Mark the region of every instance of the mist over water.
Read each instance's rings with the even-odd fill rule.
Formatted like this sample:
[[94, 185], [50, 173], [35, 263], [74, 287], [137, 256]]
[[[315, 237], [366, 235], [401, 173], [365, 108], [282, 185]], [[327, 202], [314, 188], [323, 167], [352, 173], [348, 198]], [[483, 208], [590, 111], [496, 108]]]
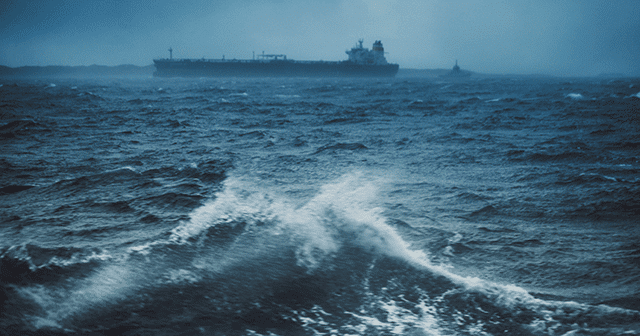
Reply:
[[206, 58], [251, 59], [253, 54], [286, 54], [289, 59], [337, 61], [346, 59], [345, 51], [363, 38], [368, 46], [376, 40], [383, 41], [389, 62], [400, 64], [401, 69], [450, 69], [457, 59], [463, 69], [486, 74], [538, 74], [558, 76], [597, 76], [603, 74], [621, 76], [640, 76], [640, 20], [640, 5], [636, 0], [602, 1], [455, 1], [451, 2], [379, 0], [297, 1], [290, 0], [192, 1], [188, 3], [163, 0], [151, 3], [139, 0], [124, 2], [110, 0], [84, 3], [39, 0], [26, 2], [4, 2], [0, 8], [0, 65], [12, 67], [57, 65], [76, 66], [133, 64], [139, 66], [151, 65], [154, 58], [169, 57], [168, 48], [173, 48], [175, 57], [197, 59]]

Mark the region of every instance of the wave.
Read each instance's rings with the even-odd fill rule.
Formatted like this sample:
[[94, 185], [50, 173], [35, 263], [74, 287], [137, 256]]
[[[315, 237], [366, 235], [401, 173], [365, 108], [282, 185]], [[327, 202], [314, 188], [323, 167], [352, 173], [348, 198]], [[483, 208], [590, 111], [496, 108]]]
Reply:
[[2, 269], [0, 276], [0, 283], [4, 285], [9, 284], [24, 284], [45, 283], [62, 279], [70, 273], [79, 272], [86, 272], [88, 267], [96, 266], [99, 262], [111, 259], [113, 257], [103, 250], [93, 249], [85, 250], [78, 248], [45, 248], [27, 244], [16, 246], [12, 246], [0, 251], [0, 269]]
[[585, 98], [582, 94], [576, 93], [570, 93], [565, 96], [573, 100], [584, 100]]
[[564, 176], [555, 183], [560, 185], [575, 184], [579, 185], [583, 184], [596, 183], [600, 184], [605, 183], [620, 182], [617, 178], [610, 176], [600, 174], [596, 173], [581, 173], [578, 175], [574, 175]]
[[589, 218], [593, 220], [602, 221], [616, 219], [623, 223], [625, 222], [634, 223], [640, 214], [640, 192], [635, 188], [617, 188], [610, 191], [602, 191], [594, 195], [594, 198], [579, 203], [569, 213], [569, 215], [580, 218]]
[[[229, 176], [214, 198], [192, 212], [189, 218], [167, 232], [166, 236], [127, 248], [121, 257], [105, 261], [83, 276], [69, 276], [64, 285], [34, 284], [7, 286], [10, 297], [7, 307], [21, 309], [22, 315], [17, 316], [29, 324], [23, 329], [32, 332], [47, 330], [63, 333], [88, 332], [112, 333], [124, 330], [152, 333], [169, 330], [191, 333], [221, 333], [227, 335], [266, 334], [349, 334], [353, 335], [388, 334], [439, 335], [459, 334], [512, 335], [605, 334], [632, 330], [640, 315], [637, 311], [600, 305], [596, 306], [572, 302], [541, 300], [518, 286], [499, 284], [472, 277], [458, 275], [446, 264], [435, 265], [425, 251], [413, 249], [389, 223], [378, 203], [377, 188], [386, 182], [369, 174], [354, 173], [322, 186], [315, 196], [303, 202], [281, 195], [260, 183]], [[541, 243], [531, 240], [517, 243], [527, 245]]]
[[[203, 162], [190, 164], [183, 167], [168, 166], [141, 170], [129, 166], [125, 166], [108, 171], [92, 173], [93, 168], [86, 166], [71, 167], [79, 171], [77, 177], [60, 180], [48, 186], [43, 187], [45, 192], [56, 193], [62, 191], [79, 191], [100, 188], [113, 189], [116, 185], [121, 186], [137, 185], [136, 189], [143, 186], [162, 186], [158, 181], [165, 182], [167, 186], [177, 188], [178, 191], [185, 190], [192, 191], [202, 183], [216, 183], [223, 180], [227, 171], [231, 165], [229, 161], [215, 160], [210, 160]], [[6, 162], [7, 167], [14, 169], [10, 162]], [[31, 169], [37, 170], [42, 168], [35, 166]]]
[[8, 123], [0, 127], [0, 137], [5, 138], [15, 137], [16, 135], [21, 133], [25, 133], [31, 128], [37, 127], [38, 125], [37, 123], [31, 120], [16, 120]]
[[0, 195], [18, 193], [22, 191], [27, 190], [34, 187], [35, 186], [29, 185], [8, 185], [10, 186], [1, 187], [0, 190]]
[[338, 144], [330, 145], [326, 145], [318, 148], [314, 154], [317, 154], [326, 151], [335, 152], [333, 151], [346, 150], [352, 150], [350, 151], [368, 149], [365, 145], [358, 143], [336, 143]]
[[442, 104], [441, 102], [425, 102], [422, 100], [415, 100], [410, 102], [407, 106], [408, 109], [413, 110], [434, 110]]
[[578, 150], [565, 150], [557, 152], [537, 151], [512, 151], [508, 153], [512, 161], [522, 161], [527, 162], [531, 161], [536, 162], [550, 163], [569, 162], [598, 162], [598, 160], [602, 160], [602, 154]]

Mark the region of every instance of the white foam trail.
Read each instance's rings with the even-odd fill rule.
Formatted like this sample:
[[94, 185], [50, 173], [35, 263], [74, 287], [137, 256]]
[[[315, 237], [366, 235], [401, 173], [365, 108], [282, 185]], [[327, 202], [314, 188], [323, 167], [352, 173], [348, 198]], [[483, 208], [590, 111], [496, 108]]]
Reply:
[[265, 190], [250, 182], [234, 178], [225, 179], [223, 190], [217, 194], [215, 199], [194, 211], [189, 221], [182, 223], [173, 230], [169, 240], [174, 243], [187, 244], [210, 228], [217, 225], [236, 225], [241, 221], [250, 226], [267, 223], [268, 229], [263, 228], [261, 234], [270, 234], [274, 235], [287, 234], [297, 241], [297, 249], [298, 263], [312, 269], [316, 267], [321, 259], [338, 251], [346, 237], [352, 243], [356, 243], [366, 250], [414, 262], [422, 266], [427, 265], [440, 274], [443, 270], [428, 263], [427, 255], [422, 251], [409, 250], [409, 246], [392, 227], [387, 224], [383, 214], [383, 209], [372, 206], [378, 198], [376, 182], [360, 173], [346, 175], [334, 182], [322, 186], [317, 195], [300, 207], [296, 208], [294, 202]]
[[470, 288], [479, 288], [488, 285], [479, 279], [463, 277], [453, 274], [446, 267], [431, 264], [426, 253], [420, 250], [411, 250], [408, 245], [392, 227], [387, 224], [381, 208], [371, 206], [378, 198], [378, 188], [370, 175], [365, 179], [362, 173], [347, 174], [334, 182], [323, 186], [316, 196], [297, 209], [284, 198], [271, 194], [252, 183], [233, 178], [228, 178], [222, 191], [217, 194], [215, 200], [197, 209], [193, 212], [189, 221], [182, 223], [173, 230], [169, 240], [174, 243], [187, 244], [208, 229], [216, 225], [235, 223], [243, 221], [250, 225], [261, 223], [272, 223], [271, 234], [288, 234], [302, 242], [298, 247], [299, 256], [308, 259], [298, 261], [308, 266], [317, 264], [312, 255], [328, 255], [338, 251], [343, 240], [348, 240], [370, 251], [407, 261], [422, 269], [447, 277], [457, 284]]
[[47, 263], [38, 267], [45, 267], [51, 265], [64, 266], [62, 267], [82, 263], [88, 263], [94, 260], [105, 261], [113, 258], [113, 256], [104, 250], [99, 253], [92, 251], [91, 255], [85, 256], [75, 253], [68, 259], [64, 259], [57, 256], [52, 257]]
[[244, 220], [251, 224], [260, 221], [268, 222], [273, 220], [275, 216], [273, 206], [265, 193], [250, 185], [236, 179], [230, 178], [224, 181], [223, 191], [216, 194], [216, 199], [197, 209], [191, 215], [189, 221], [181, 223], [180, 225], [172, 230], [170, 241], [176, 243], [188, 243], [189, 239], [196, 237], [209, 228], [218, 224], [231, 223]]
[[18, 288], [18, 292], [24, 297], [28, 298], [37, 303], [45, 312], [45, 316], [32, 316], [32, 324], [37, 328], [49, 327], [60, 328], [63, 321], [75, 315], [91, 309], [99, 309], [120, 299], [124, 298], [139, 286], [140, 280], [136, 273], [131, 270], [129, 264], [114, 264], [100, 269], [94, 274], [85, 279], [78, 281], [73, 289], [52, 289], [40, 285], [29, 287]]
[[[325, 185], [315, 197], [293, 214], [299, 217], [288, 221], [289, 226], [294, 226], [298, 223], [309, 223], [308, 218], [313, 217], [312, 235], [308, 236], [323, 240], [318, 246], [333, 246], [339, 244], [340, 237], [333, 237], [337, 232], [341, 235], [348, 233], [352, 240], [368, 250], [375, 250], [383, 254], [398, 255], [408, 248], [408, 244], [402, 240], [392, 228], [386, 224], [382, 213], [382, 209], [370, 206], [377, 198], [377, 189], [372, 182], [364, 182], [363, 175], [358, 173], [344, 176], [335, 183]], [[334, 252], [334, 248], [328, 248], [326, 252]], [[333, 240], [333, 245], [329, 242]]]
[[302, 96], [298, 95], [288, 95], [280, 94], [276, 94], [275, 97], [278, 98], [284, 99], [295, 98], [299, 98]]

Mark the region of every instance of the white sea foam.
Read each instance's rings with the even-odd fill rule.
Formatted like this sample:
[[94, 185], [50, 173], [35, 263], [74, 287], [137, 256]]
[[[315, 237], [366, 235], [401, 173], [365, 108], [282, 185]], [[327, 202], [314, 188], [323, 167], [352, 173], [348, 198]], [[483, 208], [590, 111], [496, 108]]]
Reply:
[[582, 94], [576, 93], [570, 93], [565, 96], [574, 100], [584, 100], [585, 98]]
[[216, 194], [215, 200], [206, 204], [192, 213], [190, 220], [173, 229], [170, 241], [181, 244], [187, 243], [211, 227], [218, 225], [236, 225], [243, 223], [251, 228], [257, 225], [264, 225], [261, 234], [265, 236], [287, 234], [299, 242], [296, 252], [299, 264], [311, 268], [319, 265], [317, 258], [338, 251], [338, 243], [333, 238], [326, 225], [327, 218], [324, 213], [326, 209], [317, 200], [310, 202], [302, 208], [296, 209], [292, 203], [281, 197], [272, 194], [250, 183], [229, 177], [225, 182], [224, 190]]
[[52, 257], [48, 263], [44, 264], [39, 267], [47, 267], [51, 265], [62, 266], [68, 266], [76, 264], [87, 263], [94, 261], [95, 260], [104, 261], [114, 258], [111, 254], [104, 250], [97, 254], [94, 250], [90, 255], [87, 256], [75, 253], [68, 259], [60, 258], [57, 256]]
[[276, 94], [275, 97], [277, 98], [286, 99], [295, 98], [299, 98], [302, 96], [298, 95], [288, 95], [280, 94]]
[[49, 327], [62, 328], [63, 322], [70, 317], [92, 309], [100, 309], [106, 304], [111, 304], [116, 301], [124, 298], [138, 287], [140, 282], [136, 275], [127, 264], [118, 263], [106, 266], [90, 276], [75, 283], [70, 290], [63, 288], [56, 289], [40, 285], [18, 288], [17, 290], [23, 297], [28, 298], [39, 305], [45, 313], [39, 316], [31, 316], [32, 325], [37, 328]]
[[377, 197], [377, 187], [360, 174], [349, 174], [335, 182], [327, 184], [320, 189], [317, 195], [298, 208], [294, 206], [295, 202], [263, 189], [252, 183], [232, 178], [226, 179], [224, 189], [216, 195], [215, 199], [193, 212], [189, 221], [182, 223], [172, 231], [170, 241], [180, 244], [187, 244], [208, 229], [217, 225], [236, 225], [241, 222], [251, 226], [268, 224], [262, 233], [275, 235], [286, 234], [298, 242], [296, 252], [299, 264], [311, 268], [316, 267], [321, 259], [338, 251], [345, 237], [349, 237], [351, 242], [358, 244], [367, 250], [376, 251], [381, 254], [402, 258], [415, 255], [425, 259], [424, 253], [420, 251], [410, 251], [406, 242], [387, 224], [380, 208], [370, 206]]
[[[484, 291], [495, 292], [498, 287], [481, 279], [464, 277], [452, 273], [446, 265], [435, 265], [431, 263], [427, 254], [421, 250], [410, 250], [409, 245], [393, 228], [387, 224], [381, 208], [373, 206], [377, 198], [378, 187], [370, 174], [366, 179], [362, 173], [347, 174], [334, 182], [322, 186], [317, 195], [300, 207], [294, 208], [293, 202], [260, 188], [256, 184], [233, 178], [226, 179], [224, 189], [217, 194], [215, 200], [194, 211], [190, 220], [173, 229], [170, 241], [181, 244], [186, 244], [212, 226], [232, 223], [243, 222], [250, 226], [259, 223], [271, 223], [269, 234], [287, 234], [298, 240], [297, 253], [299, 264], [312, 268], [318, 265], [319, 259], [337, 252], [345, 240], [359, 245], [366, 250], [407, 261], [419, 268], [444, 276], [452, 281], [473, 291]], [[524, 296], [529, 299], [527, 292], [514, 286], [506, 286], [507, 290], [517, 296]]]
[[190, 238], [195, 238], [204, 231], [213, 226], [221, 224], [235, 224], [241, 221], [245, 221], [251, 224], [260, 221], [272, 221], [274, 216], [273, 206], [265, 194], [254, 187], [232, 178], [230, 178], [224, 181], [224, 187], [222, 191], [217, 193], [214, 200], [195, 210], [190, 216], [190, 220], [182, 223], [171, 231], [170, 241], [174, 243], [183, 244], [188, 243]]
[[174, 284], [187, 283], [194, 284], [201, 280], [201, 276], [191, 271], [183, 269], [177, 270], [169, 270], [167, 274], [164, 277], [164, 282]]

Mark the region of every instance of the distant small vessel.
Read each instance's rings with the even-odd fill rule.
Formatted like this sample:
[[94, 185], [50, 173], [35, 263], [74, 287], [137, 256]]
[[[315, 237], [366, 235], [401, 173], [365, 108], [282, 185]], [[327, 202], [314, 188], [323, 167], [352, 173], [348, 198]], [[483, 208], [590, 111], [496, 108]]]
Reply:
[[464, 78], [469, 77], [471, 76], [471, 72], [462, 70], [460, 68], [458, 65], [458, 61], [456, 59], [456, 62], [452, 70], [448, 73], [444, 75], [441, 75], [441, 77], [452, 78]]
[[349, 60], [341, 61], [298, 61], [289, 59], [284, 55], [261, 54], [258, 58], [238, 60], [231, 59], [173, 59], [172, 54], [173, 49], [169, 49], [170, 59], [154, 59], [154, 63], [157, 70], [153, 75], [160, 77], [223, 77], [227, 76], [236, 77], [394, 77], [398, 71], [400, 65], [388, 63], [384, 57], [385, 53], [381, 41], [375, 41], [371, 50], [363, 47], [363, 40], [359, 40], [358, 44], [350, 50], [346, 51]]

